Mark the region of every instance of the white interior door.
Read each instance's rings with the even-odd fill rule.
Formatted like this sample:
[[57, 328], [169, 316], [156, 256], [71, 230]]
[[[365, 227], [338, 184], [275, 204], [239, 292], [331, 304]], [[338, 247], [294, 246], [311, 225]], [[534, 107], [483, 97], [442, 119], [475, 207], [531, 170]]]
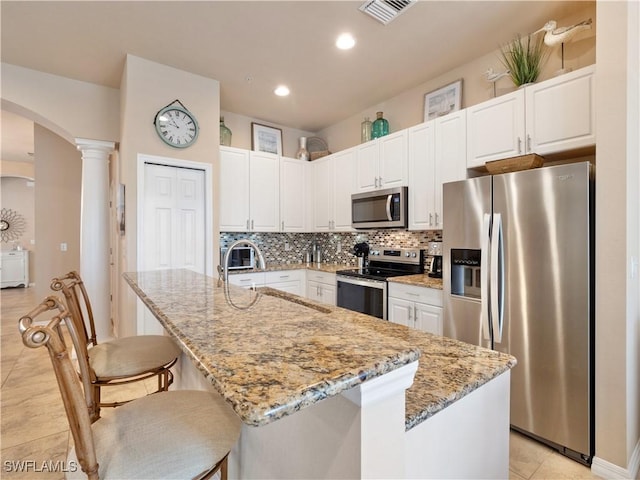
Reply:
[[[142, 249], [139, 254], [143, 256], [142, 270], [186, 268], [202, 273], [206, 273], [205, 231], [205, 170], [145, 163], [144, 174]], [[142, 334], [162, 334], [162, 328], [146, 308]]]

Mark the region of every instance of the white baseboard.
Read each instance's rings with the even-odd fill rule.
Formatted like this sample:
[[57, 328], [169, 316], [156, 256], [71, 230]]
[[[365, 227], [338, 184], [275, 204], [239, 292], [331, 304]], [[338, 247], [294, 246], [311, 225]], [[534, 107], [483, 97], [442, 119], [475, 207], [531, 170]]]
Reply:
[[640, 470], [640, 439], [635, 447], [628, 466], [624, 468], [606, 461], [598, 457], [593, 458], [591, 469], [592, 473], [603, 478], [614, 480], [621, 479], [631, 480], [636, 479]]

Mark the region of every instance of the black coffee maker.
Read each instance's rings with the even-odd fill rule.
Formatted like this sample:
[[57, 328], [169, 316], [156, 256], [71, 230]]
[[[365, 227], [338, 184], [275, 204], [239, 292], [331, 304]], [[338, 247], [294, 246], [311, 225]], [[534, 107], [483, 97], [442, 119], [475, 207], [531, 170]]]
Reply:
[[442, 242], [428, 242], [427, 254], [428, 258], [427, 267], [428, 265], [427, 272], [428, 276], [434, 278], [442, 278], [442, 266], [443, 262], [442, 251]]

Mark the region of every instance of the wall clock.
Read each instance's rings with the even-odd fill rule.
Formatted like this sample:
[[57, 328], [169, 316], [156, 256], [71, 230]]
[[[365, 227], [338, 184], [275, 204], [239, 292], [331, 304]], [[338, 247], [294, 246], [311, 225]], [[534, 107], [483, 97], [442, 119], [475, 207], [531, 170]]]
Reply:
[[157, 132], [161, 139], [168, 145], [177, 148], [185, 148], [194, 144], [198, 136], [199, 128], [197, 121], [194, 115], [190, 112], [184, 106], [179, 100], [175, 101], [159, 110], [155, 116], [154, 123]]

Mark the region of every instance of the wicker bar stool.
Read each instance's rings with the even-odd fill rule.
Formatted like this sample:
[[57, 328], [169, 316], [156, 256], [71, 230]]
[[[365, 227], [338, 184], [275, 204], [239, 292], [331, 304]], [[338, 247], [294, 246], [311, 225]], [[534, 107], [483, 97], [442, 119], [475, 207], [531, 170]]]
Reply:
[[154, 393], [168, 390], [174, 379], [170, 369], [176, 362], [180, 354], [180, 349], [170, 337], [159, 335], [145, 335], [120, 338], [98, 344], [96, 334], [94, 319], [90, 301], [82, 279], [75, 270], [63, 276], [52, 280], [51, 290], [63, 292], [70, 313], [71, 321], [75, 322], [75, 329], [71, 332], [73, 341], [79, 361], [79, 369], [87, 384], [85, 389], [92, 389], [91, 395], [86, 396], [94, 403], [88, 406], [93, 420], [100, 418], [100, 407], [115, 407], [130, 401], [101, 402], [101, 388], [108, 386], [117, 386], [158, 376], [158, 388]]
[[[70, 331], [74, 329], [73, 322], [69, 319], [70, 313], [57, 297], [51, 296], [18, 321], [24, 345], [31, 348], [47, 346], [62, 397], [74, 442], [74, 446], [66, 461], [70, 471], [73, 465], [79, 465], [82, 471], [68, 472], [67, 478], [111, 479], [194, 478], [209, 478], [220, 470], [222, 480], [227, 479], [227, 456], [240, 435], [240, 420], [226, 402], [217, 394], [200, 391], [167, 391], [134, 400], [110, 412], [105, 417], [93, 422], [86, 407], [81, 381], [71, 361], [60, 326], [63, 322]], [[48, 316], [46, 325], [34, 323], [39, 315]]]

